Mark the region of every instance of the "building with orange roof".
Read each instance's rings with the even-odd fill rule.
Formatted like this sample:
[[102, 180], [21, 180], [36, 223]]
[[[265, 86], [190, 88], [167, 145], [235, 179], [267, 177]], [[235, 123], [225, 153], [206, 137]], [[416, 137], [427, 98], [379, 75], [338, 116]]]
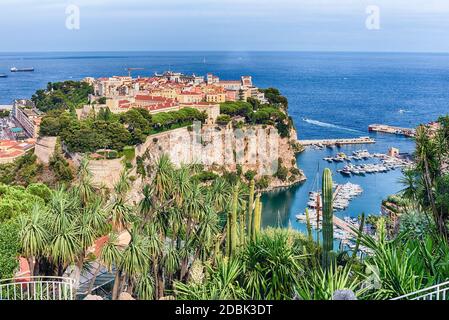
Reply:
[[12, 163], [18, 158], [24, 155], [28, 151], [35, 147], [36, 140], [32, 139], [29, 139], [25, 141], [4, 140], [0, 140], [0, 164]]

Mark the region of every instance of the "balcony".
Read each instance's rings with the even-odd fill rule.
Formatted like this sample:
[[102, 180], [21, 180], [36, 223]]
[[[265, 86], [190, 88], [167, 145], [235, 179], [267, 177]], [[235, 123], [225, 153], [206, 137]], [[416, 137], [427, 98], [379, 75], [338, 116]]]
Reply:
[[405, 295], [392, 299], [390, 300], [449, 300], [449, 293], [448, 295], [449, 288], [449, 281], [447, 281], [434, 286], [430, 287]]
[[10, 279], [0, 280], [0, 300], [74, 300], [76, 292], [75, 287], [75, 282], [72, 278], [58, 277], [43, 277], [27, 277]]

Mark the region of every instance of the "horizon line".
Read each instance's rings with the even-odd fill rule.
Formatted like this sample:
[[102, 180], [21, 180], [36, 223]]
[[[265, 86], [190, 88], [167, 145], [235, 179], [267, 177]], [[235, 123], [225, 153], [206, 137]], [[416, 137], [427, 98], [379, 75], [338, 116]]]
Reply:
[[372, 51], [354, 50], [225, 50], [221, 49], [219, 50], [47, 50], [25, 51], [0, 51], [0, 54], [21, 54], [44, 53], [162, 53], [160, 52], [169, 53], [204, 53], [208, 52], [213, 53], [289, 53], [373, 53], [396, 54], [449, 54], [449, 51], [396, 51], [376, 50]]

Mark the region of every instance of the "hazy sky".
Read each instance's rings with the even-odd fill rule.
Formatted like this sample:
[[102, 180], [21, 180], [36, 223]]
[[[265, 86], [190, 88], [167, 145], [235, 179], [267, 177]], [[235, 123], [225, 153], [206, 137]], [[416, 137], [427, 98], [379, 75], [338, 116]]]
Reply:
[[[362, 51], [414, 51], [449, 52], [449, 0], [244, 0], [0, 0], [0, 51], [84, 51], [133, 50], [273, 50]], [[66, 9], [71, 3], [80, 7], [80, 30], [70, 30], [66, 28]], [[380, 7], [380, 30], [368, 30], [364, 23], [368, 17], [366, 9], [370, 4]]]

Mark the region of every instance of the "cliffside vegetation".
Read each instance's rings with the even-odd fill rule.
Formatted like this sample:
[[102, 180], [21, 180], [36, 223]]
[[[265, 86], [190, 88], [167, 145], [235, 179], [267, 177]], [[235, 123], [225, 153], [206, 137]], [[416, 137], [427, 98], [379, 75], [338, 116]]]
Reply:
[[[253, 124], [257, 124], [272, 125], [276, 127], [281, 137], [290, 137], [290, 132], [293, 127], [293, 120], [287, 115], [288, 101], [285, 97], [281, 96], [279, 90], [272, 88], [260, 91], [265, 92], [269, 104], [261, 104], [257, 99], [249, 98], [247, 102], [239, 101], [221, 103], [220, 113], [232, 117], [240, 116], [245, 118], [246, 123]], [[226, 124], [231, 120], [228, 117]]]
[[187, 126], [192, 124], [194, 120], [203, 121], [206, 119], [206, 115], [198, 110], [191, 108], [185, 108], [178, 111], [150, 115], [148, 111], [144, 109], [132, 109], [122, 114], [118, 115], [111, 113], [109, 109], [104, 109], [96, 115], [92, 115], [85, 119], [80, 120], [65, 110], [53, 110], [47, 113], [42, 121], [40, 129], [40, 134], [46, 136], [60, 136], [63, 142], [66, 144], [70, 151], [83, 153], [90, 152], [94, 152], [99, 149], [110, 149], [121, 151], [127, 146], [143, 143], [148, 135]]
[[31, 99], [35, 104], [38, 109], [44, 112], [51, 110], [60, 109], [64, 110], [82, 107], [83, 105], [88, 104], [88, 96], [93, 93], [93, 87], [84, 82], [72, 81], [64, 81], [66, 82], [48, 83], [46, 90], [37, 90]]
[[32, 151], [27, 153], [23, 156], [17, 159], [12, 163], [4, 164], [0, 164], [0, 183], [7, 184], [13, 184], [26, 186], [30, 184], [38, 181], [38, 176], [42, 171], [43, 167], [36, 162], [37, 158]]

